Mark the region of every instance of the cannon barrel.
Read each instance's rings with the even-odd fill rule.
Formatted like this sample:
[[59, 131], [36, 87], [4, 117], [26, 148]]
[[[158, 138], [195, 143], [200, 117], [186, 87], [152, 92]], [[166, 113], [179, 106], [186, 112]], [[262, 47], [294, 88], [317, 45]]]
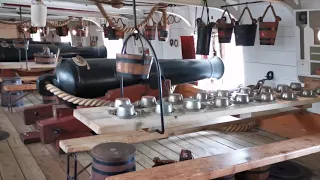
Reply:
[[[74, 47], [65, 45], [43, 44], [29, 44], [29, 48], [27, 52], [28, 58], [30, 60], [34, 58], [34, 54], [37, 53], [42, 52], [44, 46], [48, 47], [52, 53], [56, 54], [59, 48], [60, 48], [60, 56], [64, 58], [70, 58], [75, 56], [78, 55], [82, 56], [84, 58], [103, 58], [107, 57], [107, 50], [105, 46], [97, 47]], [[10, 48], [8, 47], [4, 47], [0, 46], [0, 62], [19, 62], [19, 50], [11, 46]], [[25, 50], [21, 49], [21, 60], [25, 61], [26, 57], [25, 54]]]
[[[51, 44], [59, 46], [71, 46], [71, 43], [69, 42], [45, 42], [37, 41], [33, 41], [32, 38], [27, 38], [25, 39], [29, 41], [29, 44]], [[3, 42], [4, 41], [10, 45], [14, 46], [13, 45], [14, 41], [20, 41], [24, 39], [18, 38], [12, 38], [8, 39], [4, 38], [0, 38], [0, 42]]]
[[[119, 79], [116, 75], [116, 59], [107, 59], [103, 58], [101, 59], [88, 59], [89, 68], [86, 66], [79, 66], [75, 64], [72, 59], [63, 59], [60, 64], [57, 65], [54, 75], [43, 75], [38, 79], [37, 84], [38, 90], [40, 94], [45, 95], [48, 93], [45, 89], [45, 83], [50, 82], [62, 90], [68, 93], [79, 97], [88, 98], [103, 97], [108, 90], [115, 89], [120, 87], [120, 83]], [[224, 72], [224, 65], [221, 59], [217, 57], [211, 59], [191, 60], [159, 60], [162, 72], [162, 73], [166, 79], [170, 79], [172, 84], [174, 85], [196, 81], [208, 78], [216, 78], [218, 79], [222, 77]], [[155, 63], [153, 62], [148, 83], [153, 84], [157, 84]], [[134, 79], [124, 78], [124, 86], [127, 86], [141, 83], [145, 83], [145, 81], [138, 79]]]

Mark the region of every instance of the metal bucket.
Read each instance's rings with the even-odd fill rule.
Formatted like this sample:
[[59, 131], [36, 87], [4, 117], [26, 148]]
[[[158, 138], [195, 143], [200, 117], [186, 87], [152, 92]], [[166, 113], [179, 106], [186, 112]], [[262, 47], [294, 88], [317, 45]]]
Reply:
[[135, 161], [135, 153], [136, 149], [133, 145], [124, 143], [113, 142], [111, 143], [106, 143], [98, 145], [93, 148], [91, 152], [93, 156], [92, 171], [91, 180], [105, 180], [107, 176], [112, 176], [125, 173], [134, 171], [136, 170]]

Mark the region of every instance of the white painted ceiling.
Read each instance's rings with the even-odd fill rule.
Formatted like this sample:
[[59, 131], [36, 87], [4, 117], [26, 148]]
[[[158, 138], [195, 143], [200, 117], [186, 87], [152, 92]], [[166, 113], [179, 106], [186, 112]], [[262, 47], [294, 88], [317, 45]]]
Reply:
[[[48, 19], [53, 19], [57, 20], [61, 19], [65, 19], [69, 16], [80, 17], [103, 17], [95, 5], [94, 2], [87, 0], [42, 0], [48, 8]], [[0, 12], [0, 19], [8, 20], [12, 19], [19, 20], [19, 8], [21, 5], [23, 19], [30, 19], [30, 8], [31, 0], [0, 0], [1, 5]], [[119, 9], [110, 6], [105, 4], [104, 7], [107, 13], [114, 16], [121, 15], [133, 15], [132, 5], [132, 1], [126, 0], [123, 2], [130, 6], [125, 6]], [[144, 15], [144, 11], [148, 11], [152, 8], [153, 4], [161, 2], [157, 0], [137, 0], [137, 13], [138, 17], [142, 17]], [[190, 0], [193, 1], [200, 1], [198, 0]], [[142, 5], [144, 6], [139, 6], [139, 4]], [[167, 1], [173, 1], [169, 0]]]

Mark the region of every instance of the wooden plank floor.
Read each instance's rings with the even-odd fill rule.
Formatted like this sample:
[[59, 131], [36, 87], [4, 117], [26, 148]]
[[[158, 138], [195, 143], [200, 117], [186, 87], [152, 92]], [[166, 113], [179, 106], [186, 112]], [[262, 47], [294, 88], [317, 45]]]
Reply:
[[[0, 142], [0, 180], [54, 180], [66, 179], [67, 155], [60, 155], [55, 152], [51, 145], [44, 145], [40, 143], [25, 145], [20, 141], [19, 133], [35, 130], [33, 126], [25, 126], [22, 120], [22, 107], [14, 108], [13, 113], [9, 113], [7, 108], [2, 107], [0, 110], [0, 128], [9, 132], [11, 136], [6, 140]], [[165, 139], [134, 144], [137, 150], [136, 157], [136, 166], [138, 171], [147, 168], [151, 168], [153, 164], [152, 160], [155, 156], [164, 159], [169, 159], [178, 160], [181, 149], [187, 149], [192, 151], [194, 158], [199, 158], [244, 148], [283, 140], [285, 138], [257, 129], [255, 131], [244, 133], [226, 133], [215, 131], [205, 131], [172, 137]], [[320, 167], [318, 163], [320, 159], [320, 153], [311, 155], [296, 159], [294, 161], [308, 168], [313, 171], [314, 175], [312, 180], [320, 180]], [[91, 162], [93, 158], [87, 153], [78, 153], [79, 164], [78, 164], [79, 170]], [[23, 99], [26, 106], [41, 104], [41, 97], [37, 94], [32, 94]], [[79, 180], [90, 180], [91, 169], [89, 168], [80, 175]], [[71, 164], [74, 164], [72, 159]]]

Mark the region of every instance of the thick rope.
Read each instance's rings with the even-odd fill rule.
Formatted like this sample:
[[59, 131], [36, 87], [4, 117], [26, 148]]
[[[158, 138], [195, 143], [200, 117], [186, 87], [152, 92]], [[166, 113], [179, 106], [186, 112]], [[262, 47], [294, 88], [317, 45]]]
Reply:
[[253, 121], [251, 122], [250, 122], [246, 124], [239, 124], [227, 126], [220, 128], [220, 130], [227, 132], [245, 132], [250, 131], [256, 127], [256, 123], [257, 122]]
[[47, 83], [45, 87], [49, 91], [60, 98], [68, 102], [72, 103], [76, 105], [85, 106], [95, 107], [102, 106], [106, 105], [110, 103], [110, 101], [108, 101], [101, 99], [90, 99], [77, 97], [69, 94], [65, 92], [53, 85], [49, 83]]
[[17, 21], [11, 22], [13, 21], [8, 21], [0, 20], [0, 24], [16, 25], [19, 25], [24, 24], [30, 22], [30, 20], [24, 21]]
[[[115, 28], [115, 29], [120, 31], [125, 32], [131, 33], [135, 31], [135, 28], [133, 27], [127, 27], [116, 24], [115, 24], [106, 12], [101, 3], [96, 3], [96, 5], [100, 11], [101, 13], [111, 26]], [[157, 10], [159, 9], [163, 9], [164, 6], [162, 5], [156, 4], [158, 5], [153, 6], [150, 12], [146, 18], [141, 23], [136, 26], [139, 28], [141, 28], [147, 25], [150, 19], [151, 21], [152, 17]]]
[[63, 21], [53, 22], [48, 22], [47, 20], [46, 26], [50, 27], [51, 28], [61, 27], [69, 24], [73, 18], [74, 17], [69, 17], [69, 19]]

